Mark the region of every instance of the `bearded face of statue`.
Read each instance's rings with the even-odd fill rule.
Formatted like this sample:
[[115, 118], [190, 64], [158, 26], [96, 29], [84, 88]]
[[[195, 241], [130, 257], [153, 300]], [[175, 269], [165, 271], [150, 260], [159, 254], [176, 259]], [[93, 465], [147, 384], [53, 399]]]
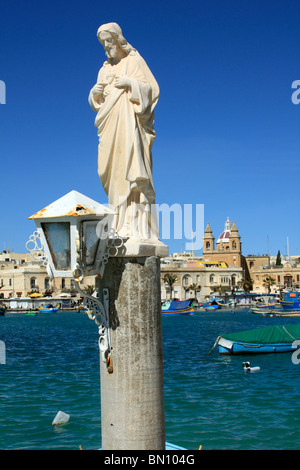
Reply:
[[118, 42], [111, 33], [104, 31], [99, 34], [99, 39], [105, 50], [106, 56], [107, 54], [108, 59], [113, 60], [119, 60], [126, 56], [126, 54], [120, 46]]

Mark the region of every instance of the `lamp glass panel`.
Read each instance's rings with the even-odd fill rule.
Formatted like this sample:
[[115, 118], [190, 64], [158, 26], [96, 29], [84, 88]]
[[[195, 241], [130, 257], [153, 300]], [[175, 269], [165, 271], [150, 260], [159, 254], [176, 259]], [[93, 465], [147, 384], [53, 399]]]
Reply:
[[98, 221], [87, 221], [83, 223], [83, 250], [84, 266], [92, 266], [95, 262], [95, 260], [99, 244], [99, 240], [96, 229], [97, 227]]
[[50, 250], [55, 267], [58, 270], [67, 270], [71, 269], [71, 261], [70, 238], [70, 222], [49, 222], [47, 223], [42, 223], [42, 227]]

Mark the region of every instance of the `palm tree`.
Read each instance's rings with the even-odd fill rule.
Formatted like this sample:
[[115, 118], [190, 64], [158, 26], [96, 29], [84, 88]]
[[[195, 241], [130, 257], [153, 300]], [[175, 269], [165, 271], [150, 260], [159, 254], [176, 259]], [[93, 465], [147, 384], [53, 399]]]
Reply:
[[168, 285], [170, 289], [170, 300], [172, 300], [173, 285], [177, 282], [177, 278], [178, 279], [176, 275], [172, 273], [166, 273], [165, 275], [164, 273], [163, 279], [164, 283], [168, 284]]
[[95, 290], [95, 286], [93, 285], [87, 285], [87, 286], [83, 288], [85, 289], [83, 289], [86, 294], [91, 296], [94, 292]]
[[213, 286], [212, 285], [211, 290], [216, 293], [218, 292], [221, 296], [221, 294], [227, 292], [227, 286], [217, 285], [218, 286]]
[[276, 283], [275, 279], [270, 276], [266, 276], [266, 277], [262, 282], [264, 286], [268, 291], [269, 294], [271, 291], [271, 286], [275, 284], [276, 284]]
[[245, 280], [244, 285], [244, 289], [246, 292], [250, 292], [253, 288], [253, 279], [249, 278], [248, 278], [246, 279]]
[[239, 287], [243, 288], [244, 292], [248, 292], [252, 290], [253, 286], [253, 280], [250, 278], [242, 278], [241, 281], [238, 281], [237, 284]]

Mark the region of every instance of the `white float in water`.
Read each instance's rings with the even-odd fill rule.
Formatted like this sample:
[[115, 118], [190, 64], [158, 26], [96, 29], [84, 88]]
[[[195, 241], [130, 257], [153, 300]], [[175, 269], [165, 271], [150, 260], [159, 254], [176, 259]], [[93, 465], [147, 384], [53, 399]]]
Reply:
[[57, 425], [64, 424], [68, 422], [70, 418], [70, 414], [69, 416], [68, 414], [63, 412], [64, 411], [59, 411], [55, 417], [52, 423], [52, 425]]
[[250, 362], [243, 362], [243, 368], [245, 372], [256, 372], [260, 371], [260, 367], [256, 366], [257, 367], [250, 367]]

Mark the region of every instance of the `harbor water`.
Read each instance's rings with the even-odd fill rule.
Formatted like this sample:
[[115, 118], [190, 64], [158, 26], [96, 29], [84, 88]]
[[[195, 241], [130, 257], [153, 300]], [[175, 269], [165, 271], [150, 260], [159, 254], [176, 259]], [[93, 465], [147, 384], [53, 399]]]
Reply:
[[[293, 361], [290, 353], [247, 356], [220, 356], [216, 348], [208, 355], [219, 333], [228, 333], [278, 324], [300, 323], [300, 318], [265, 317], [251, 313], [246, 309], [237, 309], [234, 314], [227, 310], [208, 312], [201, 310], [190, 316], [163, 316], [164, 368], [166, 440], [190, 450], [198, 449], [201, 444], [203, 450], [223, 449], [250, 450], [295, 450], [300, 448], [300, 366]], [[98, 449], [101, 445], [100, 392], [98, 338], [97, 326], [84, 313], [70, 312], [40, 313], [35, 317], [29, 317], [22, 313], [8, 313], [0, 319], [0, 339], [5, 346], [6, 364], [0, 364], [0, 448], [10, 450], [31, 449], [35, 450], [78, 449]], [[69, 423], [59, 426], [52, 426], [53, 419], [60, 410], [70, 415]], [[260, 366], [260, 372], [253, 374], [244, 372], [241, 364], [246, 360], [250, 360], [252, 366]]]

